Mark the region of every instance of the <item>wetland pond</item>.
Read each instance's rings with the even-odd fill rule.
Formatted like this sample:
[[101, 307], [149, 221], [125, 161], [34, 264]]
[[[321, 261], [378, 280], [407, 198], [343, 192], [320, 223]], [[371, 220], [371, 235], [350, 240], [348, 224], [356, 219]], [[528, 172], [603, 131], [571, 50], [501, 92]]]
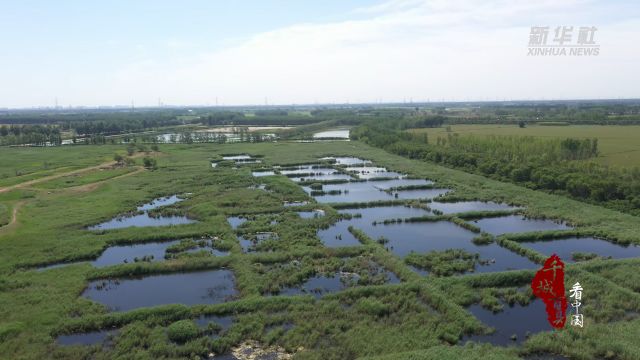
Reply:
[[404, 175], [394, 171], [390, 171], [385, 168], [372, 166], [354, 166], [345, 168], [345, 170], [356, 174], [359, 179], [385, 178], [398, 178]]
[[[278, 295], [292, 296], [293, 295], [304, 295], [308, 294], [312, 295], [316, 298], [319, 298], [326, 294], [340, 291], [352, 286], [356, 286], [358, 275], [349, 273], [336, 273], [332, 275], [317, 275], [310, 278], [302, 284], [297, 286], [287, 287], [281, 289]], [[400, 281], [395, 274], [389, 271], [382, 270], [385, 274], [388, 283], [399, 283]]]
[[269, 170], [262, 170], [258, 171], [254, 171], [252, 172], [252, 176], [256, 177], [260, 177], [267, 176], [275, 175], [275, 171]]
[[139, 278], [108, 279], [92, 281], [81, 295], [86, 298], [103, 304], [113, 311], [126, 311], [139, 308], [169, 304], [182, 304], [190, 306], [200, 304], [216, 304], [228, 301], [237, 296], [234, 276], [232, 271], [221, 269], [196, 272], [155, 275]]
[[[395, 180], [371, 181], [353, 182], [338, 184], [326, 184], [322, 186], [323, 194], [313, 196], [318, 202], [325, 203], [352, 202], [365, 202], [400, 199], [430, 199], [439, 196], [450, 191], [446, 189], [419, 189], [415, 190], [383, 191], [395, 187], [415, 185], [427, 185], [432, 182], [422, 179], [393, 179]], [[308, 194], [312, 194], [314, 190], [307, 186], [302, 187]]]
[[138, 212], [143, 212], [142, 214], [118, 216], [109, 221], [88, 227], [87, 230], [107, 230], [131, 227], [143, 227], [166, 226], [188, 224], [196, 222], [184, 216], [150, 216], [148, 211], [177, 203], [183, 200], [175, 195], [172, 196], [155, 199], [150, 202], [137, 207]]
[[511, 215], [492, 218], [478, 219], [480, 220], [471, 221], [483, 231], [495, 235], [510, 233], [532, 232], [539, 231], [562, 230], [573, 229], [565, 224], [545, 219], [533, 219], [520, 215]]
[[310, 202], [306, 201], [285, 201], [283, 204], [284, 207], [295, 207], [307, 205]]
[[124, 263], [132, 263], [137, 261], [135, 259], [149, 261], [163, 261], [167, 248], [180, 242], [180, 240], [175, 240], [173, 241], [148, 243], [108, 247], [97, 259], [91, 262], [92, 265], [99, 268], [112, 265], [116, 265]]
[[313, 138], [316, 139], [344, 139], [348, 140], [349, 138], [349, 134], [350, 130], [348, 129], [332, 129], [334, 130], [330, 130], [318, 132], [313, 134]]
[[331, 180], [350, 180], [354, 179], [350, 175], [342, 173], [333, 168], [319, 166], [312, 164], [305, 165], [301, 165], [294, 168], [296, 169], [282, 170], [280, 172], [281, 174], [286, 176], [290, 179], [295, 182], [314, 180], [320, 181]]
[[256, 251], [256, 246], [263, 241], [272, 239], [275, 240], [279, 239], [278, 235], [272, 232], [260, 232], [249, 236], [238, 236], [237, 238], [244, 252], [252, 252]]
[[347, 166], [354, 165], [359, 165], [370, 164], [373, 162], [372, 161], [359, 158], [355, 157], [326, 157], [319, 159], [322, 160], [334, 160], [336, 165], [343, 165]]
[[[534, 269], [540, 267], [528, 259], [494, 243], [483, 245], [476, 245], [471, 240], [477, 235], [472, 232], [447, 221], [423, 222], [398, 222], [385, 225], [382, 221], [426, 216], [432, 214], [427, 210], [417, 207], [397, 206], [383, 206], [379, 207], [343, 209], [338, 213], [355, 215], [350, 219], [341, 220], [325, 229], [320, 229], [317, 235], [326, 247], [334, 247], [356, 246], [361, 245], [360, 241], [348, 230], [349, 226], [362, 230], [374, 241], [383, 237], [388, 241], [384, 246], [394, 254], [403, 258], [413, 251], [422, 254], [431, 251], [443, 251], [449, 249], [463, 249], [471, 253], [479, 253], [479, 259], [484, 263], [475, 265], [475, 272], [493, 272], [520, 269]], [[415, 268], [419, 274], [426, 275], [427, 271]]]
[[236, 229], [241, 225], [247, 221], [247, 219], [243, 217], [234, 216], [232, 217], [228, 217], [227, 220], [230, 225], [233, 228], [231, 229]]
[[201, 315], [200, 317], [194, 320], [195, 324], [202, 329], [208, 329], [212, 326], [217, 329], [210, 333], [209, 334], [209, 338], [216, 339], [220, 337], [221, 333], [226, 332], [233, 324], [234, 319], [232, 315]]
[[[262, 160], [251, 155], [245, 154], [240, 154], [238, 155], [224, 155], [223, 154], [222, 159], [226, 161], [234, 161], [236, 165], [238, 165], [260, 163], [262, 162]], [[215, 160], [214, 163], [216, 163]]]
[[516, 210], [521, 208], [500, 203], [475, 201], [463, 201], [461, 202], [432, 202], [427, 205], [432, 209], [440, 211], [444, 214], [460, 213], [478, 211], [495, 211]]
[[[107, 247], [98, 258], [89, 263], [98, 268], [128, 263], [143, 262], [156, 262], [165, 260], [166, 251], [169, 247], [179, 244], [182, 240], [170, 240], [172, 241], [154, 242], [136, 244], [118, 245]], [[195, 253], [204, 250], [215, 256], [227, 256], [229, 252], [219, 250], [214, 248], [211, 239], [204, 243], [198, 242], [195, 247], [184, 251], [184, 253]], [[78, 262], [70, 263], [58, 263], [37, 268], [38, 271], [43, 271], [80, 263]]]
[[401, 217], [415, 217], [429, 215], [428, 211], [421, 208], [402, 206], [384, 206], [378, 207], [339, 210], [339, 213], [355, 215], [360, 213], [360, 217], [352, 217], [352, 219], [344, 219], [339, 221], [325, 229], [320, 229], [317, 235], [326, 247], [334, 247], [357, 246], [362, 244], [348, 231], [350, 225], [362, 230], [372, 226], [373, 221], [381, 221], [390, 217], [391, 215]]
[[118, 330], [103, 330], [101, 331], [95, 331], [91, 332], [74, 334], [66, 335], [61, 335], [57, 337], [56, 342], [61, 345], [86, 345], [105, 344], [117, 334]]
[[296, 212], [301, 218], [306, 219], [310, 219], [317, 218], [325, 216], [325, 211], [321, 209], [315, 209], [317, 210], [307, 211], [300, 211]]
[[538, 241], [532, 242], [520, 242], [524, 246], [530, 248], [548, 256], [554, 253], [558, 255], [564, 262], [574, 262], [573, 253], [594, 254], [600, 257], [618, 259], [640, 257], [640, 246], [632, 244], [630, 245], [622, 245], [614, 243], [601, 239], [590, 237], [579, 238], [575, 237]]
[[381, 237], [389, 241], [384, 245], [393, 253], [403, 258], [412, 252], [422, 254], [432, 251], [443, 251], [449, 249], [463, 249], [468, 252], [479, 254], [479, 259], [487, 264], [475, 266], [475, 272], [491, 272], [521, 269], [534, 269], [540, 267], [528, 259], [500, 246], [495, 243], [484, 245], [476, 245], [471, 240], [477, 235], [472, 232], [447, 221], [436, 221], [434, 222], [421, 222], [385, 224], [363, 226], [362, 230], [375, 241]]
[[[495, 313], [482, 307], [478, 304], [471, 305], [468, 310], [483, 323], [495, 329], [495, 332], [489, 335], [473, 335], [466, 338], [466, 340], [478, 342], [488, 342], [494, 345], [503, 346], [521, 343], [526, 340], [527, 334], [532, 335], [539, 332], [553, 330], [548, 321], [544, 303], [540, 299], [535, 299], [525, 306], [516, 303], [512, 306], [505, 304], [502, 311]], [[514, 339], [511, 338], [515, 335]]]

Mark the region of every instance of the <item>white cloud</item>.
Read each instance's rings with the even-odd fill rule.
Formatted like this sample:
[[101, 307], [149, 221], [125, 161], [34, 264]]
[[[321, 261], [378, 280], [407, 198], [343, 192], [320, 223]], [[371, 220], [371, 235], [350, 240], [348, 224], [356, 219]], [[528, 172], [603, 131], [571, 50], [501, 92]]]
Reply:
[[[266, 96], [272, 104], [385, 100], [390, 101], [438, 99], [479, 100], [514, 98], [566, 98], [638, 96], [635, 85], [640, 77], [634, 66], [639, 59], [638, 48], [628, 44], [630, 36], [639, 29], [640, 21], [624, 19], [616, 5], [577, 0], [551, 1], [392, 0], [372, 7], [356, 10], [358, 15], [366, 14], [364, 19], [322, 24], [301, 24], [259, 34], [238, 44], [210, 53], [197, 54], [176, 52], [168, 58], [155, 58], [127, 65], [114, 74], [106, 74], [100, 92], [73, 94], [87, 103], [128, 103], [132, 97], [138, 103], [155, 104], [158, 97], [172, 104], [212, 104], [217, 96], [225, 104], [263, 103]], [[526, 56], [529, 28], [535, 25], [597, 25], [600, 29], [596, 36], [602, 47], [599, 57], [538, 58]], [[171, 38], [167, 43], [174, 48], [181, 46]]]

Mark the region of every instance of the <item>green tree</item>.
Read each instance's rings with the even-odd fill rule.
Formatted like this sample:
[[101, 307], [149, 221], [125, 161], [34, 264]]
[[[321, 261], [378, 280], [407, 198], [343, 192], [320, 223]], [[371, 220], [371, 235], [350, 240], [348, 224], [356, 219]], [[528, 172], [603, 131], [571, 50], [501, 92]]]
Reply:
[[149, 157], [145, 157], [143, 160], [143, 164], [145, 168], [153, 170], [157, 169], [157, 161], [154, 159]]

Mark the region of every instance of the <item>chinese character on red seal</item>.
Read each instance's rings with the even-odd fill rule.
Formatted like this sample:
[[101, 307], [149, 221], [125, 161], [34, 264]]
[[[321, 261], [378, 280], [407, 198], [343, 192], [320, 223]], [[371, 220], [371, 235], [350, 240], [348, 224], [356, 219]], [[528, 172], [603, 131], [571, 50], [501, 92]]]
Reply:
[[542, 299], [545, 304], [549, 322], [554, 328], [559, 329], [564, 327], [566, 320], [567, 299], [565, 295], [564, 278], [564, 264], [558, 256], [554, 254], [546, 260], [542, 269], [537, 272], [531, 284], [534, 295]]

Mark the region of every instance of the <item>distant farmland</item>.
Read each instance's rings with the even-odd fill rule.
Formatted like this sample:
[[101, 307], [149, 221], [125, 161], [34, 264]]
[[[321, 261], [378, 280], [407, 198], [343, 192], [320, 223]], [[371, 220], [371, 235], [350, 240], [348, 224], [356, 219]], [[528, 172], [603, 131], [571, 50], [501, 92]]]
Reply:
[[[525, 128], [520, 128], [516, 125], [493, 125], [451, 125], [451, 133], [457, 133], [461, 135], [477, 135], [481, 136], [494, 135], [516, 135], [542, 137], [579, 138], [598, 138], [600, 155], [597, 161], [603, 164], [622, 166], [640, 166], [640, 126], [609, 126], [587, 125], [552, 126], [541, 126], [529, 125]], [[435, 143], [437, 137], [447, 137], [447, 126], [439, 128], [417, 129], [410, 130], [416, 132], [428, 132], [430, 143]]]

